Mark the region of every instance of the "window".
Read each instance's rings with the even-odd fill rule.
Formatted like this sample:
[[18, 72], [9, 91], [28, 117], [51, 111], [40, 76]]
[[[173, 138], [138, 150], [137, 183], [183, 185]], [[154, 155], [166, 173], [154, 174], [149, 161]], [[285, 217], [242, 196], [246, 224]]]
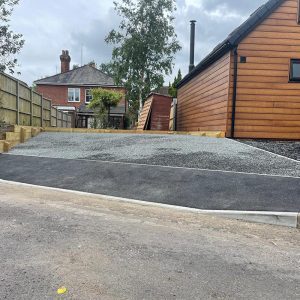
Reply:
[[290, 71], [290, 81], [293, 82], [300, 82], [300, 59], [293, 59], [291, 60]]
[[78, 88], [69, 88], [68, 91], [68, 102], [80, 102], [80, 89]]
[[91, 89], [86, 89], [85, 92], [85, 101], [86, 103], [90, 103], [92, 99], [92, 96]]

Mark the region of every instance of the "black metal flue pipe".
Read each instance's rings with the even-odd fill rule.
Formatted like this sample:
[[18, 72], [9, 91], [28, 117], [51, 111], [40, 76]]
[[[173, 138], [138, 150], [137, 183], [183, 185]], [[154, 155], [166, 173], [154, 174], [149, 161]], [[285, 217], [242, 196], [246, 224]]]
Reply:
[[196, 21], [194, 20], [192, 20], [190, 21], [191, 25], [190, 42], [190, 59], [189, 72], [191, 72], [195, 67], [194, 62], [195, 44], [195, 25]]

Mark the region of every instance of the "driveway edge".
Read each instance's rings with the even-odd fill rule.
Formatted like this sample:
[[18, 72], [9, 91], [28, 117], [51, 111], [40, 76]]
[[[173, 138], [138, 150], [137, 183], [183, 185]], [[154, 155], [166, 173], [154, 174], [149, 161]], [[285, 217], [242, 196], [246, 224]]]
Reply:
[[28, 187], [60, 192], [85, 196], [89, 196], [95, 199], [101, 200], [105, 199], [120, 202], [124, 202], [144, 206], [157, 207], [171, 209], [184, 212], [188, 212], [197, 214], [208, 215], [251, 222], [296, 228], [300, 228], [300, 212], [281, 212], [259, 211], [244, 211], [222, 210], [206, 210], [172, 205], [138, 200], [119, 197], [76, 191], [30, 184], [4, 180], [0, 179], [0, 184], [6, 184], [11, 185]]

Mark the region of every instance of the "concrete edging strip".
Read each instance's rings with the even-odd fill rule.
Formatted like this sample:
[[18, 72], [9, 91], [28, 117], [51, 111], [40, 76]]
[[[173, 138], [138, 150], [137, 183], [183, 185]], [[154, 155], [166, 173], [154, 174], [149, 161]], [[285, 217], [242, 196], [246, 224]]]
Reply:
[[0, 183], [13, 185], [18, 186], [22, 186], [42, 189], [47, 190], [54, 191], [85, 196], [90, 196], [94, 198], [110, 200], [114, 201], [123, 202], [145, 206], [165, 208], [172, 209], [184, 212], [189, 212], [199, 214], [208, 215], [252, 222], [296, 228], [300, 228], [300, 212], [285, 212], [255, 211], [211, 210], [207, 210], [185, 207], [177, 206], [166, 204], [130, 199], [119, 197], [76, 191], [64, 189], [29, 184], [4, 180], [0, 179]]

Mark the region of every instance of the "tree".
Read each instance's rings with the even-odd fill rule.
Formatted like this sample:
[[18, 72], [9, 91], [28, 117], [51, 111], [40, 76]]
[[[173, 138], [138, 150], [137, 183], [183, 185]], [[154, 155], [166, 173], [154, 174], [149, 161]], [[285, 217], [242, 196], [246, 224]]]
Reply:
[[170, 82], [169, 85], [169, 95], [174, 98], [177, 98], [177, 86], [182, 79], [182, 76], [180, 68], [177, 75], [177, 77], [176, 75], [172, 84]]
[[115, 79], [115, 76], [112, 64], [110, 63], [101, 63], [99, 66], [99, 70], [106, 74]]
[[121, 100], [123, 96], [123, 94], [117, 92], [104, 89], [100, 88], [95, 88], [97, 89], [92, 89], [92, 100], [88, 106], [89, 108], [94, 110], [96, 115], [94, 119], [93, 126], [93, 128], [105, 128], [109, 127], [109, 123], [110, 109], [112, 107], [116, 107], [119, 103]]
[[0, 0], [0, 22], [1, 20], [0, 29], [0, 71], [4, 72], [4, 71], [8, 70], [12, 75], [14, 72], [14, 70], [17, 64], [17, 60], [14, 56], [20, 51], [24, 44], [24, 41], [21, 34], [17, 34], [10, 30], [10, 24], [9, 26], [10, 17], [13, 11], [13, 7], [19, 3], [19, 0]]
[[181, 48], [178, 41], [173, 24], [174, 19], [173, 14], [176, 9], [176, 5], [175, 0], [119, 0], [119, 2], [114, 2], [115, 9], [121, 18], [121, 22], [118, 31], [112, 30], [106, 38], [106, 42], [114, 45], [112, 56], [112, 61], [106, 66], [111, 74], [113, 74], [117, 84], [123, 84], [127, 91], [127, 96], [131, 108], [141, 111], [144, 101], [151, 90], [162, 87], [164, 82], [164, 75], [170, 75], [172, 72], [174, 56]]

